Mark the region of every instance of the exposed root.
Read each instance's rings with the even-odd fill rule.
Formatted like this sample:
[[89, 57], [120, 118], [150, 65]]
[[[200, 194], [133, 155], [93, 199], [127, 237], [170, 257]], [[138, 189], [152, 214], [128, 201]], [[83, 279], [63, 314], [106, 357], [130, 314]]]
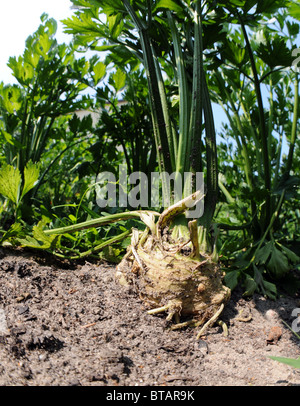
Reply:
[[238, 317], [235, 318], [235, 320], [243, 322], [248, 322], [252, 320], [252, 316], [251, 312], [248, 316], [245, 317], [242, 317], [242, 315], [244, 311], [244, 309], [241, 309], [239, 312]]
[[225, 322], [221, 320], [219, 320], [217, 324], [221, 326], [223, 331], [223, 334], [226, 338], [229, 335], [228, 328]]
[[166, 311], [169, 309], [169, 305], [166, 305], [161, 307], [153, 309], [147, 311], [147, 314], [152, 315], [153, 315], [165, 312]]
[[181, 323], [179, 323], [172, 325], [170, 329], [173, 330], [189, 327], [195, 327], [198, 321], [199, 320], [192, 319]]
[[224, 308], [224, 304], [222, 303], [220, 307], [212, 317], [206, 322], [197, 335], [197, 339], [200, 339], [201, 336], [203, 336], [205, 331], [213, 324], [214, 324], [222, 312]]

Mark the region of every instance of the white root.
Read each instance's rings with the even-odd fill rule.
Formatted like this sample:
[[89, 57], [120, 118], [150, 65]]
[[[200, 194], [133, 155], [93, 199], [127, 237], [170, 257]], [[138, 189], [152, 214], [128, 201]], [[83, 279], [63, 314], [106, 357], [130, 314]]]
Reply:
[[217, 320], [219, 316], [222, 312], [224, 308], [224, 304], [222, 303], [220, 307], [216, 312], [204, 325], [199, 332], [197, 336], [197, 339], [200, 339], [201, 336], [205, 334], [204, 333], [207, 329], [209, 327]]

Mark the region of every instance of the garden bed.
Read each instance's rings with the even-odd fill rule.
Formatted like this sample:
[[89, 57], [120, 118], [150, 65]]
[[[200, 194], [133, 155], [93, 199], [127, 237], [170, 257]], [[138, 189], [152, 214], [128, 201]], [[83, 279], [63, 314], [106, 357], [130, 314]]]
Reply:
[[134, 291], [120, 286], [115, 280], [115, 266], [109, 264], [88, 262], [74, 263], [59, 261], [48, 255], [19, 250], [1, 249], [0, 261], [0, 386], [67, 386], [71, 385], [94, 386], [147, 386], [167, 386], [274, 385], [279, 386], [300, 385], [300, 370], [293, 368], [270, 359], [270, 355], [296, 358], [300, 356], [300, 343], [283, 322], [291, 325], [293, 319], [291, 315], [293, 309], [300, 306], [299, 297], [282, 296], [274, 302], [256, 294], [250, 299], [242, 298], [242, 290], [235, 290], [221, 317], [228, 325], [229, 335], [225, 337], [220, 326], [212, 327], [201, 340], [196, 340], [197, 330], [190, 328], [179, 331], [170, 331], [164, 315], [150, 316]]

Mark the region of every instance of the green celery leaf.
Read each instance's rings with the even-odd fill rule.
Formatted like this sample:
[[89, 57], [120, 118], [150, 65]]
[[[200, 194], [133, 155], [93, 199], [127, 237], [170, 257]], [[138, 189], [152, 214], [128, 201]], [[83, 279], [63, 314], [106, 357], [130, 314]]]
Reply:
[[98, 62], [93, 68], [94, 75], [93, 76], [94, 84], [97, 85], [101, 79], [105, 76], [106, 72], [106, 67], [104, 63], [102, 62]]
[[126, 73], [120, 69], [116, 69], [118, 70], [112, 75], [113, 82], [112, 84], [117, 92], [121, 90], [125, 85], [126, 77]]
[[25, 239], [18, 239], [18, 241], [23, 247], [27, 247], [41, 249], [53, 249], [56, 247], [58, 240], [60, 236], [59, 236], [55, 234], [51, 235], [47, 235], [43, 232], [43, 228], [45, 224], [45, 222], [44, 221], [40, 221], [37, 225], [33, 227], [33, 229], [32, 236], [27, 235]]
[[300, 9], [299, 4], [297, 4], [293, 2], [289, 2], [288, 7], [289, 15], [294, 18], [300, 21]]
[[1, 244], [5, 241], [13, 237], [20, 235], [21, 232], [22, 234], [22, 227], [20, 223], [13, 223], [10, 228], [4, 233], [0, 240], [0, 244]]
[[267, 267], [273, 275], [275, 277], [279, 278], [285, 275], [289, 269], [288, 259], [287, 258], [283, 253], [273, 246], [272, 249], [271, 256], [267, 264]]
[[262, 248], [259, 249], [255, 256], [255, 261], [256, 263], [265, 264], [269, 257], [272, 251], [272, 246], [273, 246], [272, 242], [269, 241], [269, 242], [265, 244]]
[[35, 185], [38, 180], [39, 176], [39, 164], [35, 163], [34, 163], [30, 160], [27, 164], [24, 170], [24, 183], [21, 198], [22, 199], [24, 195], [30, 191]]
[[244, 292], [244, 296], [251, 296], [256, 290], [258, 286], [254, 279], [248, 274], [245, 274], [245, 279], [244, 284], [246, 291]]
[[13, 203], [18, 204], [19, 198], [19, 193], [21, 182], [21, 175], [19, 169], [15, 168], [11, 165], [6, 164], [1, 167], [0, 172], [0, 194], [11, 200]]

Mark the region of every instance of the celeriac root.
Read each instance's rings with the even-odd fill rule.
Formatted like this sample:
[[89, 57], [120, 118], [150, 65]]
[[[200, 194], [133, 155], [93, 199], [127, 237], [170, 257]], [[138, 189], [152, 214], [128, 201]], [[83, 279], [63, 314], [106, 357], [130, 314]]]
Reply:
[[[199, 247], [197, 231], [197, 224], [195, 220], [188, 222], [189, 237], [184, 241], [173, 241], [169, 227], [172, 222], [173, 217], [184, 212], [187, 208], [187, 203], [200, 198], [199, 194], [195, 194], [190, 197], [172, 206], [161, 214], [156, 224], [154, 221], [154, 217], [143, 213], [141, 218], [148, 227], [143, 234], [133, 229], [131, 243], [126, 255], [117, 267], [116, 277], [122, 285], [133, 285], [137, 290], [142, 300], [149, 309], [146, 313], [154, 315], [167, 312], [167, 321], [175, 320], [175, 324], [171, 326], [172, 330], [190, 326], [197, 327], [204, 325], [197, 336], [199, 338], [217, 320], [224, 308], [224, 304], [230, 299], [230, 289], [222, 284], [223, 277], [218, 264], [213, 256], [205, 253], [199, 253]], [[191, 320], [180, 323], [180, 316], [186, 317], [191, 316]], [[221, 325], [225, 334], [225, 326]]]

